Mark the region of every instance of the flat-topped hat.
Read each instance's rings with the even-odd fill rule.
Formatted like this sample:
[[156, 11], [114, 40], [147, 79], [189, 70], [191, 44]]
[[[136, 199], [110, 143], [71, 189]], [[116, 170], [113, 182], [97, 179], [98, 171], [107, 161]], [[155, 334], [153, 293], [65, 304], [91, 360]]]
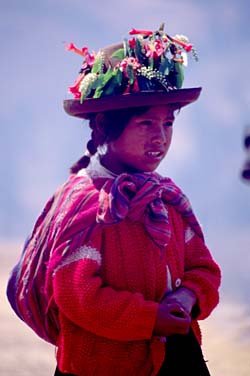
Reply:
[[90, 114], [114, 110], [136, 107], [172, 104], [179, 108], [187, 105], [198, 99], [201, 91], [201, 87], [189, 88], [182, 88], [184, 77], [183, 65], [187, 65], [187, 53], [191, 53], [196, 61], [198, 59], [197, 54], [187, 37], [182, 35], [170, 36], [164, 32], [164, 24], [156, 31], [132, 29], [129, 33], [131, 39], [126, 39], [122, 42], [101, 49], [97, 54], [89, 52], [87, 47], [80, 49], [76, 48], [72, 42], [66, 46], [67, 50], [73, 51], [84, 57], [83, 65], [75, 82], [69, 89], [74, 98], [64, 100], [64, 109], [70, 115], [82, 118], [88, 119]]

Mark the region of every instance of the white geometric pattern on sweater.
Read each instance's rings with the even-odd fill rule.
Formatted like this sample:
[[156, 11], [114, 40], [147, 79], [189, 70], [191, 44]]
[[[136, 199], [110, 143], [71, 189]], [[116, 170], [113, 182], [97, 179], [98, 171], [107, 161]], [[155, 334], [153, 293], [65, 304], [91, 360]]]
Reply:
[[167, 291], [165, 292], [169, 292], [168, 293], [172, 291], [173, 291], [172, 282], [172, 278], [169, 266], [167, 265], [166, 264], [167, 278]]
[[190, 226], [188, 226], [185, 230], [185, 243], [187, 243], [192, 239], [195, 234], [193, 230], [192, 230]]
[[80, 260], [88, 259], [94, 261], [100, 266], [101, 264], [101, 255], [96, 248], [90, 246], [84, 245], [79, 248], [73, 253], [68, 256], [65, 256], [62, 261], [55, 270], [53, 274], [53, 277], [57, 271], [66, 266], [74, 262], [76, 262]]

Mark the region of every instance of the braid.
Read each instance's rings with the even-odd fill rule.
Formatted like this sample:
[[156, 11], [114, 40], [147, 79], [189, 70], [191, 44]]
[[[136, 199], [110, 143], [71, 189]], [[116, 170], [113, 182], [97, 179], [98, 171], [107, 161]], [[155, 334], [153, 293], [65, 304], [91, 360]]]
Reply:
[[90, 157], [89, 156], [84, 154], [78, 161], [71, 166], [70, 171], [73, 174], [77, 174], [79, 170], [83, 169], [81, 168], [86, 168], [88, 166], [90, 161]]
[[88, 152], [91, 154], [89, 155], [93, 155], [97, 152], [97, 148], [93, 132], [92, 131], [91, 138], [87, 143], [87, 147], [86, 145]]
[[86, 146], [87, 150], [83, 156], [70, 168], [70, 172], [74, 174], [77, 174], [79, 170], [88, 167], [89, 163], [90, 163], [90, 159], [92, 155], [96, 154], [97, 150], [98, 145], [99, 146], [97, 134], [95, 133], [97, 133], [93, 125], [93, 122], [90, 123], [92, 129], [91, 136], [90, 140], [88, 141]]

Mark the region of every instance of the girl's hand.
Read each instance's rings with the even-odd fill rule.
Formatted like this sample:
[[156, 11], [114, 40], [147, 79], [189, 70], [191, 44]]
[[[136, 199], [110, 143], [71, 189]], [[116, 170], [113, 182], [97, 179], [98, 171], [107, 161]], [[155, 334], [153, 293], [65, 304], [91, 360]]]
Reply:
[[174, 334], [187, 334], [189, 330], [191, 323], [191, 318], [180, 305], [179, 303], [174, 302], [164, 303], [159, 304], [155, 326], [154, 330], [154, 334], [160, 336], [168, 336]]
[[162, 303], [165, 304], [174, 303], [179, 304], [186, 313], [186, 314], [191, 315], [192, 310], [194, 306], [197, 301], [196, 295], [192, 291], [187, 288], [183, 287], [181, 287], [176, 290], [175, 291], [168, 294], [163, 298]]

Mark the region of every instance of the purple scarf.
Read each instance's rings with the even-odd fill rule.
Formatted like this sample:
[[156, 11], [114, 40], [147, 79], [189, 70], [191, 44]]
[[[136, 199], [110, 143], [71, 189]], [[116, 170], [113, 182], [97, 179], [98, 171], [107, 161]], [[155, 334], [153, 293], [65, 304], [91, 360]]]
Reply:
[[171, 236], [171, 232], [168, 215], [167, 204], [172, 205], [185, 219], [196, 234], [203, 238], [202, 230], [193, 212], [189, 201], [179, 188], [175, 185], [171, 179], [162, 177], [156, 173], [148, 174], [140, 174], [138, 173], [131, 175], [125, 173], [118, 176], [115, 180], [108, 180], [104, 185], [100, 192], [99, 207], [97, 214], [97, 223], [109, 224], [116, 223], [127, 217], [133, 221], [143, 219], [147, 232], [156, 244], [161, 247], [166, 247]]

